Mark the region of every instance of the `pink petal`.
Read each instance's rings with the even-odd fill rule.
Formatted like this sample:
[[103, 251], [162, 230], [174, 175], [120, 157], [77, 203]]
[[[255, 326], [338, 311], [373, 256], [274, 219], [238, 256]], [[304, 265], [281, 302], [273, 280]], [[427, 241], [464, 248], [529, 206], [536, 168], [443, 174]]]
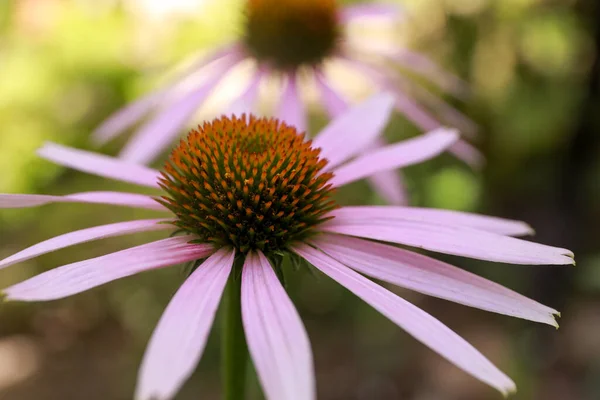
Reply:
[[173, 229], [172, 225], [164, 224], [170, 220], [164, 219], [152, 219], [150, 220], [142, 220], [123, 222], [99, 226], [71, 232], [66, 234], [55, 237], [32, 246], [3, 260], [0, 261], [0, 269], [54, 251], [71, 246], [95, 240], [141, 232], [168, 229]]
[[158, 106], [161, 102], [169, 93], [168, 87], [163, 89], [154, 91], [127, 105], [113, 114], [98, 127], [92, 134], [91, 138], [94, 144], [98, 145], [102, 145], [121, 134], [126, 130], [134, 125], [153, 109]]
[[422, 162], [439, 155], [458, 139], [458, 135], [456, 131], [444, 128], [441, 128], [424, 135], [395, 144], [387, 146], [379, 150], [374, 151], [360, 157], [338, 168], [333, 171], [335, 175], [331, 181], [334, 186], [340, 186], [372, 175], [382, 171], [391, 170], [404, 167]]
[[183, 284], [172, 299], [162, 316], [151, 338], [140, 369], [135, 400], [145, 400], [172, 399], [183, 384], [193, 372], [202, 355], [225, 286], [233, 264], [235, 254], [234, 250], [222, 249], [214, 254], [198, 267]]
[[470, 91], [467, 83], [455, 75], [446, 71], [430, 59], [424, 55], [407, 49], [403, 49], [393, 52], [388, 52], [383, 55], [403, 67], [426, 78], [444, 90], [459, 98], [464, 99], [468, 97]]
[[220, 60], [220, 65], [216, 73], [198, 88], [184, 95], [168, 106], [144, 125], [125, 146], [120, 155], [124, 159], [130, 162], [146, 164], [152, 161], [178, 137], [187, 121], [191, 118], [221, 80], [229, 71], [245, 57], [242, 53], [235, 52]]
[[83, 192], [62, 196], [40, 195], [18, 194], [0, 194], [0, 208], [25, 208], [43, 205], [53, 203], [85, 203], [102, 204], [124, 206], [162, 211], [167, 211], [167, 209], [152, 198], [146, 195], [120, 192]]
[[469, 213], [450, 210], [445, 210], [430, 208], [407, 207], [393, 206], [356, 206], [354, 207], [345, 207], [332, 211], [329, 215], [342, 219], [346, 223], [358, 223], [379, 220], [385, 221], [392, 220], [402, 220], [420, 222], [450, 226], [459, 226], [472, 228], [502, 235], [513, 236], [530, 235], [534, 233], [533, 229], [525, 222]]
[[399, 205], [408, 204], [408, 195], [399, 171], [385, 171], [379, 172], [367, 178], [369, 182], [376, 192], [389, 204]]
[[404, 9], [400, 5], [394, 4], [356, 4], [358, 5], [347, 6], [342, 9], [339, 17], [342, 23], [346, 23], [368, 19], [375, 18], [397, 19], [404, 15]]
[[32, 301], [42, 301], [59, 299], [91, 289], [111, 281], [149, 270], [204, 258], [213, 252], [212, 246], [207, 244], [192, 244], [188, 243], [195, 236], [186, 236], [182, 237], [175, 237], [150, 243], [91, 259], [59, 267], [43, 273], [8, 288], [2, 291], [8, 300]]
[[158, 182], [159, 172], [143, 166], [125, 162], [114, 158], [96, 153], [80, 150], [48, 142], [38, 150], [38, 155], [45, 159], [61, 165], [99, 176], [126, 182], [155, 188], [159, 187]]
[[365, 147], [372, 143], [383, 131], [390, 117], [394, 101], [393, 97], [386, 93], [382, 93], [373, 96], [360, 104], [349, 109], [331, 122], [313, 139], [313, 146], [321, 148], [321, 157], [330, 160], [326, 168], [332, 168], [363, 151]]
[[233, 115], [240, 116], [243, 114], [248, 114], [255, 113], [255, 110], [261, 82], [267, 72], [266, 68], [259, 68], [251, 79], [249, 86], [247, 88], [242, 95], [233, 102], [225, 113], [227, 115]]
[[480, 169], [484, 166], [485, 162], [485, 158], [480, 151], [473, 146], [467, 142], [463, 140], [458, 140], [449, 150], [451, 153], [474, 169]]
[[554, 318], [557, 311], [536, 302], [498, 284], [446, 263], [403, 249], [341, 235], [324, 234], [313, 240], [314, 245], [341, 263], [371, 277], [422, 293], [480, 309], [543, 323], [558, 327]]
[[262, 253], [247, 255], [242, 274], [242, 311], [243, 323], [249, 349], [266, 397], [270, 400], [309, 400], [316, 398], [312, 353], [307, 333], [294, 306], [281, 285], [269, 262]]
[[[375, 190], [388, 204], [399, 205], [408, 204], [408, 195], [400, 171], [394, 170], [389, 170], [376, 173], [368, 178], [369, 183], [373, 186]], [[382, 138], [378, 138], [369, 146], [367, 151], [377, 150], [386, 146], [387, 145]]]
[[[452, 126], [460, 130], [462, 134], [472, 137], [476, 135], [478, 128], [474, 122], [455, 108], [423, 87], [413, 83], [394, 70], [390, 69], [383, 65], [375, 66], [345, 53], [341, 59], [347, 62], [354, 68], [360, 71], [376, 85], [382, 89], [393, 93], [396, 98], [396, 109], [407, 117], [411, 122], [424, 131], [432, 130], [444, 125]], [[435, 117], [415, 100], [423, 103], [437, 114]], [[411, 96], [406, 94], [411, 92]], [[440, 121], [444, 121], [443, 125]]]
[[131, 103], [113, 114], [98, 127], [92, 134], [92, 141], [99, 145], [107, 142], [132, 126], [163, 101], [181, 80], [196, 70], [237, 51], [237, 45], [229, 45], [211, 53], [207, 56], [201, 58], [181, 73], [177, 75], [180, 77], [172, 81], [168, 86], [152, 92]]
[[535, 243], [460, 226], [448, 226], [418, 221], [400, 220], [346, 221], [342, 218], [336, 218], [319, 226], [322, 231], [342, 234], [396, 243], [442, 253], [484, 260], [515, 264], [546, 265], [555, 265], [574, 264], [573, 253], [568, 250]]
[[316, 70], [314, 75], [316, 84], [319, 91], [321, 102], [331, 118], [336, 118], [343, 114], [349, 107], [348, 101], [344, 98], [342, 94], [335, 90], [327, 80], [321, 71]]
[[340, 59], [348, 63], [353, 68], [361, 72], [366, 77], [382, 90], [393, 92], [396, 99], [395, 108], [413, 123], [422, 130], [428, 131], [440, 128], [441, 124], [438, 120], [425, 110], [416, 102], [408, 96], [399, 88], [397, 83], [380, 68], [376, 68], [369, 64], [345, 54]]
[[449, 104], [440, 97], [421, 86], [416, 85], [401, 76], [396, 77], [401, 86], [396, 90], [400, 91], [403, 86], [405, 91], [413, 93], [414, 97], [424, 104], [436, 114], [438, 119], [443, 121], [444, 125], [452, 126], [460, 130], [463, 135], [471, 138], [475, 138], [479, 129], [476, 123], [459, 111], [453, 106]]
[[293, 250], [324, 273], [345, 287], [424, 344], [458, 367], [485, 383], [499, 390], [505, 395], [515, 391], [515, 385], [513, 381], [497, 368], [471, 345], [435, 318], [385, 289], [355, 272], [323, 253], [304, 244], [298, 244]]
[[289, 73], [287, 79], [287, 84], [281, 97], [277, 112], [277, 118], [296, 128], [298, 132], [306, 132], [307, 126], [307, 118], [303, 103], [298, 92], [297, 83], [297, 77], [295, 73]]

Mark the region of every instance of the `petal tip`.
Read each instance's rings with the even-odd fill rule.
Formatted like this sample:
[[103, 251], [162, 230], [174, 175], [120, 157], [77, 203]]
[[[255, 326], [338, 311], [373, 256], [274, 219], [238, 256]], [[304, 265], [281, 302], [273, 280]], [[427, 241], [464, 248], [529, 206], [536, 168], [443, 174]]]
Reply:
[[393, 94], [388, 92], [383, 92], [373, 96], [371, 99], [374, 102], [380, 103], [381, 108], [387, 108], [391, 112], [394, 106], [395, 102], [395, 98]]
[[510, 397], [510, 396], [515, 394], [517, 393], [517, 389], [516, 386], [512, 380], [511, 380], [509, 385], [508, 385], [500, 390], [502, 394], [505, 399]]

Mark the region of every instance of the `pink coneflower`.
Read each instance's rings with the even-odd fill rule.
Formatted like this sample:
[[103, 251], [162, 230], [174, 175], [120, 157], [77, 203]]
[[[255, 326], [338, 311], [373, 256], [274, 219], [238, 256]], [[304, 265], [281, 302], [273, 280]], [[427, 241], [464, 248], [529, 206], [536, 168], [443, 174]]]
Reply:
[[[245, 22], [243, 33], [237, 42], [225, 46], [192, 64], [179, 78], [139, 99], [114, 114], [99, 127], [93, 137], [98, 144], [104, 143], [141, 121], [145, 121], [121, 152], [121, 157], [129, 161], [146, 164], [151, 162], [178, 138], [183, 128], [215, 88], [236, 65], [249, 60], [254, 63], [254, 72], [248, 86], [231, 106], [226, 113], [254, 112], [261, 82], [277, 77], [285, 86], [275, 113], [276, 117], [305, 132], [307, 126], [307, 117], [301, 96], [300, 77], [312, 79], [320, 94], [321, 104], [333, 119], [349, 107], [343, 92], [335, 88], [327, 75], [326, 64], [332, 61], [367, 78], [376, 90], [384, 90], [394, 93], [395, 108], [426, 133], [443, 125], [457, 127], [464, 135], [474, 130], [473, 123], [438, 97], [420, 86], [414, 84], [399, 73], [399, 68], [421, 75], [456, 95], [464, 94], [464, 86], [460, 80], [444, 72], [425, 56], [404, 48], [391, 51], [376, 45], [366, 45], [355, 40], [348, 33], [348, 26], [353, 23], [379, 18], [400, 22], [404, 15], [398, 5], [385, 4], [357, 5], [342, 7], [334, 0], [247, 0], [245, 4]], [[375, 174], [370, 181], [384, 198], [391, 203], [404, 203], [405, 197], [397, 175], [392, 172]], [[471, 165], [480, 165], [481, 155], [467, 142], [460, 140], [448, 150]], [[375, 141], [364, 148], [373, 149], [382, 146], [381, 141]], [[194, 78], [200, 74], [205, 76], [200, 85]]]
[[[435, 318], [365, 277], [370, 277], [472, 307], [555, 326], [556, 311], [490, 281], [430, 257], [380, 242], [395, 243], [442, 253], [498, 262], [521, 264], [573, 264], [573, 254], [567, 250], [529, 242], [511, 237], [531, 233], [530, 227], [521, 222], [459, 212], [392, 206], [338, 207], [331, 195], [337, 187], [377, 173], [417, 163], [443, 152], [458, 139], [455, 132], [442, 129], [359, 156], [362, 145], [376, 138], [389, 113], [381, 108], [362, 105], [335, 120], [311, 142], [294, 128], [275, 119], [222, 117], [195, 129], [173, 150], [162, 172], [126, 161], [49, 143], [39, 150], [41, 158], [92, 174], [157, 189], [157, 197], [121, 192], [88, 192], [62, 196], [2, 194], [0, 200], [1, 208], [31, 207], [56, 202], [99, 203], [135, 207], [167, 213], [163, 218], [115, 223], [72, 232], [39, 243], [1, 261], [2, 268], [40, 255], [83, 242], [139, 232], [176, 229], [176, 236], [50, 270], [2, 291], [7, 300], [36, 301], [63, 298], [129, 275], [190, 261], [195, 268], [168, 305], [152, 337], [142, 363], [135, 399], [171, 399], [194, 369], [201, 356], [221, 298], [225, 290], [229, 309], [241, 308], [230, 322], [239, 322], [238, 336], [243, 334], [267, 399], [276, 400], [316, 398], [312, 353], [307, 334], [299, 316], [280, 282], [282, 257], [301, 258], [348, 289], [454, 365], [504, 393], [512, 392], [516, 385], [477, 350]], [[346, 140], [349, 133], [355, 140]]]

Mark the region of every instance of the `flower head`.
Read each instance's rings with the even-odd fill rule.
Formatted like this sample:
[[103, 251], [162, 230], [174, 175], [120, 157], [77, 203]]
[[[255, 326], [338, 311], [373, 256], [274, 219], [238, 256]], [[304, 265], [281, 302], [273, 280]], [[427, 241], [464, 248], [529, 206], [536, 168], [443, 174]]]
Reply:
[[[89, 173], [153, 188], [162, 200], [134, 193], [90, 192], [61, 196], [0, 194], [0, 208], [36, 206], [54, 202], [102, 203], [150, 209], [165, 213], [166, 218], [123, 222], [74, 231], [42, 242], [0, 261], [0, 268], [79, 243], [138, 232], [173, 229], [169, 221], [183, 230], [183, 234], [91, 259], [55, 268], [3, 290], [7, 300], [31, 301], [50, 300], [72, 295], [126, 276], [179, 263], [196, 261], [197, 267], [171, 300], [151, 339], [140, 369], [136, 400], [171, 399], [193, 371], [203, 351], [222, 294], [236, 258], [241, 261], [241, 304], [244, 335], [266, 397], [271, 400], [313, 400], [316, 394], [312, 356], [308, 337], [298, 314], [278, 278], [269, 257], [270, 253], [300, 256], [323, 273], [344, 286], [431, 349], [475, 377], [505, 393], [515, 390], [514, 383], [471, 345], [432, 316], [362, 275], [469, 306], [555, 326], [557, 311], [457, 267], [382, 242], [396, 243], [437, 252], [491, 261], [522, 264], [573, 264], [572, 252], [510, 237], [531, 233], [530, 227], [522, 222], [449, 211], [391, 206], [336, 207], [329, 199], [330, 184], [333, 188], [371, 175], [423, 161], [442, 152], [457, 140], [456, 132], [440, 130], [357, 157], [363, 145], [377, 137], [389, 114], [382, 105], [389, 100], [377, 97], [336, 119], [310, 143], [289, 126], [274, 120], [251, 118], [221, 118], [197, 128], [175, 150], [163, 172], [105, 156], [48, 143], [38, 153], [48, 160]], [[344, 140], [349, 129], [355, 140]]]
[[[445, 72], [425, 56], [402, 47], [391, 52], [376, 45], [366, 46], [350, 34], [350, 25], [377, 18], [399, 23], [404, 15], [400, 7], [388, 4], [360, 4], [344, 7], [334, 0], [247, 0], [244, 7], [245, 21], [243, 32], [236, 43], [229, 44], [194, 63], [180, 78], [149, 94], [117, 112], [100, 126], [94, 134], [96, 142], [103, 143], [148, 117], [121, 152], [121, 157], [129, 161], [147, 164], [154, 160], [180, 136], [183, 128], [227, 74], [243, 61], [252, 61], [254, 72], [247, 87], [225, 112], [237, 114], [255, 112], [261, 83], [274, 78], [282, 81], [284, 86], [275, 116], [302, 131], [307, 130], [307, 119], [299, 76], [313, 81], [319, 92], [322, 105], [331, 118], [335, 118], [348, 109], [349, 103], [344, 93], [330, 79], [331, 71], [328, 67], [332, 64], [358, 73], [371, 83], [375, 91], [391, 92], [394, 99], [393, 107], [424, 132], [446, 126], [457, 127], [465, 136], [477, 130], [472, 122], [440, 98], [400, 74], [399, 68], [425, 77], [453, 95], [464, 96], [466, 86], [457, 78]], [[403, 203], [405, 198], [397, 175], [391, 171], [374, 175], [370, 180], [383, 197], [391, 203]], [[466, 141], [460, 140], [448, 150], [474, 167], [480, 165], [483, 159], [478, 151]], [[381, 141], [374, 141], [363, 145], [363, 151], [375, 150], [385, 144]], [[193, 83], [191, 77], [202, 72], [206, 78], [201, 84]]]
[[212, 243], [217, 246], [232, 246], [243, 255], [251, 250], [259, 250], [267, 254], [285, 250], [290, 243], [308, 238], [316, 225], [326, 220], [325, 215], [335, 207], [331, 197], [331, 173], [321, 173], [328, 161], [319, 157], [320, 150], [314, 148], [292, 127], [273, 119], [242, 118], [230, 118], [225, 117], [206, 124], [191, 132], [173, 151], [162, 174], [161, 185], [166, 193], [161, 202], [178, 218], [173, 223], [180, 228], [198, 236], [199, 240]]
[[317, 65], [321, 63], [334, 52], [341, 37], [341, 29], [338, 18], [338, 8], [335, 0], [287, 0], [284, 5], [278, 0], [249, 0], [246, 4], [246, 12], [245, 32], [243, 41], [247, 51], [260, 61], [282, 70], [295, 70], [299, 67]]

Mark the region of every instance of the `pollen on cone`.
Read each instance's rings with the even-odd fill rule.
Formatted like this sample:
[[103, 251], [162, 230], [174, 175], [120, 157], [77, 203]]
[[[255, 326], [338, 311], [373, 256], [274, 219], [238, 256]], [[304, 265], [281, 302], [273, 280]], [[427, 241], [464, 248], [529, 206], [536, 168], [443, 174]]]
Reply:
[[326, 220], [324, 214], [336, 207], [331, 198], [331, 173], [321, 173], [328, 161], [319, 157], [320, 151], [293, 128], [277, 120], [242, 116], [229, 118], [225, 117], [204, 124], [193, 130], [173, 151], [162, 173], [161, 184], [167, 194], [160, 201], [177, 216], [174, 224], [185, 231], [196, 234], [201, 241], [209, 241], [221, 246], [230, 245], [243, 253], [258, 249], [267, 253], [284, 249], [293, 241], [304, 239], [312, 233], [310, 228]]

